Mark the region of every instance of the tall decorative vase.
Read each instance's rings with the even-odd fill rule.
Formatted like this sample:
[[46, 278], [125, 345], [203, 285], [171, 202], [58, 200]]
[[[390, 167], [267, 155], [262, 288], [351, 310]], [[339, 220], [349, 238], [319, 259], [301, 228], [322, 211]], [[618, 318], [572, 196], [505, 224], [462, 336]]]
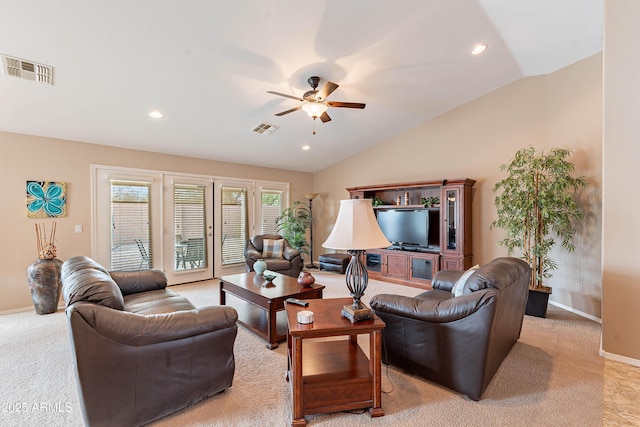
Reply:
[[37, 314], [47, 314], [55, 312], [57, 309], [61, 291], [61, 282], [60, 275], [62, 262], [56, 258], [51, 259], [38, 259], [29, 266], [27, 274], [29, 286], [35, 310]]

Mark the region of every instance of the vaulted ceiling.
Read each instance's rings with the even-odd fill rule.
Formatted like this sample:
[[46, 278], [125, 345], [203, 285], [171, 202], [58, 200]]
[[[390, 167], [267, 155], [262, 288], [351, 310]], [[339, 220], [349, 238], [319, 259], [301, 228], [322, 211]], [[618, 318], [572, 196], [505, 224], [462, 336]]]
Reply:
[[[314, 1], [288, 0], [111, 0], [0, 0], [0, 54], [54, 67], [52, 86], [0, 73], [0, 130], [6, 131], [291, 170], [314, 172], [522, 77], [549, 73], [602, 51], [602, 0], [320, 0]], [[320, 87], [328, 80], [340, 85], [328, 100], [366, 103], [366, 109], [329, 108], [330, 122], [323, 123], [298, 110], [277, 118], [274, 114], [298, 106], [299, 101], [266, 93], [274, 91], [299, 97], [310, 88], [306, 81], [312, 74], [321, 77]], [[251, 131], [261, 122], [279, 127], [268, 136]], [[470, 51], [478, 42], [488, 45], [484, 54], [473, 56]], [[164, 113], [159, 120], [147, 116], [152, 109]]]

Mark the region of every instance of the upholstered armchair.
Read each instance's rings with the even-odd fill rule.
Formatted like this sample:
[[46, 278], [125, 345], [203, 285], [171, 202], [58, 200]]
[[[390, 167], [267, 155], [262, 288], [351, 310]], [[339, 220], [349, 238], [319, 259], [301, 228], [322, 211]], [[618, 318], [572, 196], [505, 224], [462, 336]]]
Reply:
[[289, 242], [281, 236], [276, 234], [267, 234], [263, 235], [255, 235], [248, 240], [245, 247], [245, 256], [246, 272], [254, 271], [253, 265], [257, 260], [262, 259], [267, 263], [268, 270], [294, 277], [298, 276], [303, 267], [303, 262], [302, 255], [300, 251], [290, 246]]
[[374, 296], [370, 302], [372, 310], [386, 322], [386, 328], [382, 331], [383, 347], [383, 362], [390, 364], [461, 393], [474, 400], [479, 400], [507, 355], [520, 336], [528, 293], [531, 270], [527, 263], [519, 259], [505, 257], [496, 259], [474, 270], [462, 271], [443, 270], [437, 273], [432, 280], [433, 289], [412, 297], [385, 294]]

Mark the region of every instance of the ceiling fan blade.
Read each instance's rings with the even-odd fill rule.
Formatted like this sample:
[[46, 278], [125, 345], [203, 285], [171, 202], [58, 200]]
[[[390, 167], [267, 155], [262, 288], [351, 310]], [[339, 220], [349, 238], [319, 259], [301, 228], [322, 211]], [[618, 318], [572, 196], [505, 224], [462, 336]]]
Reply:
[[303, 99], [295, 96], [290, 95], [272, 91], [267, 91], [267, 93], [268, 93], [284, 97], [300, 101], [304, 101]]
[[275, 116], [282, 116], [289, 113], [296, 111], [301, 109], [301, 106], [299, 106], [294, 108], [275, 114]]
[[366, 104], [361, 103], [341, 102], [327, 102], [327, 104], [331, 107], [353, 108], [360, 109], [364, 109]]
[[325, 112], [319, 117], [323, 123], [325, 123], [329, 121], [331, 121], [331, 119], [327, 113], [328, 112]]
[[318, 93], [316, 98], [320, 101], [324, 101], [329, 95], [339, 87], [340, 86], [332, 82], [328, 81]]

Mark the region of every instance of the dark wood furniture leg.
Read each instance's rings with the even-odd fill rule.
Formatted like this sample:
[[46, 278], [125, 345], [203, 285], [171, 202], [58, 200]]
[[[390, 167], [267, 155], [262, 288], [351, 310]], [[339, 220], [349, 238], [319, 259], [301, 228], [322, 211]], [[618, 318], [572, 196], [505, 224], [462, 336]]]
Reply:
[[370, 370], [373, 381], [373, 405], [370, 411], [371, 417], [377, 417], [384, 416], [384, 409], [382, 408], [381, 395], [381, 330], [370, 332]]
[[302, 338], [293, 338], [291, 350], [292, 367], [291, 368], [293, 372], [291, 380], [293, 397], [293, 412], [292, 427], [302, 427], [306, 426], [306, 421], [304, 417], [303, 406], [303, 399], [302, 384], [303, 380], [302, 373]]

